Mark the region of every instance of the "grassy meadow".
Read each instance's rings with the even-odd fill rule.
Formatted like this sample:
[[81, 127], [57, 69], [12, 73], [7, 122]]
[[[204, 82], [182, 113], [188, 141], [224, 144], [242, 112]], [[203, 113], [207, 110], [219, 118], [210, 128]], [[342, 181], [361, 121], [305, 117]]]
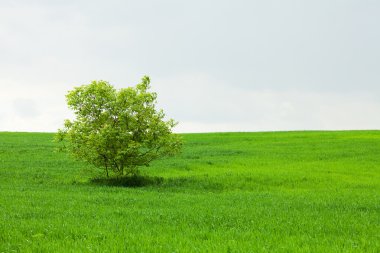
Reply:
[[380, 252], [380, 131], [346, 131], [328, 132], [318, 131], [311, 132], [223, 133], [197, 134], [183, 134], [184, 146], [182, 155], [157, 161], [150, 166], [141, 169], [141, 177], [124, 180], [110, 180], [98, 179], [102, 172], [87, 165], [73, 160], [69, 155], [54, 152], [53, 133], [0, 133], [0, 252]]

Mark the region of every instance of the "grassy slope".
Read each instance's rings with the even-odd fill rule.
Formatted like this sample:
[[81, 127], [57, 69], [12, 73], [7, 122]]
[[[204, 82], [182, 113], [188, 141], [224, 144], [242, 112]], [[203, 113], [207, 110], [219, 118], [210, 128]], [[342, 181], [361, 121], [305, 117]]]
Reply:
[[343, 251], [376, 252], [380, 247], [380, 131], [353, 131], [349, 132], [297, 132], [249, 133], [186, 134], [184, 151], [181, 156], [155, 162], [151, 167], [143, 169], [143, 173], [152, 177], [164, 177], [162, 184], [149, 184], [139, 188], [106, 186], [89, 182], [88, 175], [96, 175], [84, 165], [73, 161], [64, 154], [53, 153], [52, 134], [16, 133], [0, 133], [0, 252], [55, 252], [60, 251], [105, 252], [109, 251], [154, 252], [296, 252], [339, 252]]

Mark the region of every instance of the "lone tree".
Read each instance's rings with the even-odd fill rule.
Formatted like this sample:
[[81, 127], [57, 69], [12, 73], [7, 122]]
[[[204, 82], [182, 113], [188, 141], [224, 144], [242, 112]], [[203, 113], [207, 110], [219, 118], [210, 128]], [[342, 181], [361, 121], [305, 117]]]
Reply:
[[139, 166], [148, 166], [150, 162], [158, 158], [175, 154], [180, 150], [181, 142], [180, 137], [172, 133], [172, 129], [177, 123], [172, 119], [164, 121], [165, 113], [155, 108], [157, 94], [149, 91], [150, 77], [144, 76], [141, 82], [134, 87], [130, 87], [117, 90], [106, 81], [94, 81], [90, 84], [77, 87], [66, 95], [68, 105], [74, 112], [76, 117], [73, 121], [65, 120], [64, 128], [57, 131], [56, 140], [63, 144], [62, 149], [70, 151], [78, 160], [83, 160], [98, 167], [103, 169], [108, 177], [111, 171], [120, 176], [129, 174], [136, 175]]

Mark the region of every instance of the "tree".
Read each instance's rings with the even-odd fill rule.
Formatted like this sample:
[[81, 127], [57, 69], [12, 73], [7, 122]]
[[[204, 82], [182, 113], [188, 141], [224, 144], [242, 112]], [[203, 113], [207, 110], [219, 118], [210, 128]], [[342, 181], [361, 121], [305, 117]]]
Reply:
[[108, 177], [111, 171], [118, 175], [137, 174], [139, 166], [148, 166], [151, 161], [162, 157], [176, 154], [181, 149], [181, 141], [178, 135], [172, 134], [172, 129], [177, 123], [172, 119], [164, 120], [165, 115], [163, 111], [155, 109], [157, 93], [147, 91], [150, 87], [150, 77], [144, 76], [141, 82], [134, 87], [123, 88], [118, 91], [106, 81], [94, 81], [89, 84], [75, 88], [66, 95], [68, 107], [74, 111], [76, 117], [73, 121], [65, 120], [63, 128], [58, 130], [56, 140], [63, 144], [61, 148], [70, 152], [79, 160], [83, 160], [98, 167], [103, 169]]

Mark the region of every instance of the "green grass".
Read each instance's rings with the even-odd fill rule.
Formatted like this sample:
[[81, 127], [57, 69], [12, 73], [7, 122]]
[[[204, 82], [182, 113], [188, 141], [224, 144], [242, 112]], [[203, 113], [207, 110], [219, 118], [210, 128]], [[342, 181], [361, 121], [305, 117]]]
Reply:
[[142, 169], [143, 177], [122, 181], [90, 180], [99, 176], [98, 171], [61, 153], [54, 153], [53, 134], [41, 133], [0, 133], [0, 252], [379, 252], [380, 246], [380, 131], [344, 131], [340, 132], [296, 132], [184, 134], [184, 150], [180, 156], [157, 161], [150, 167]]

